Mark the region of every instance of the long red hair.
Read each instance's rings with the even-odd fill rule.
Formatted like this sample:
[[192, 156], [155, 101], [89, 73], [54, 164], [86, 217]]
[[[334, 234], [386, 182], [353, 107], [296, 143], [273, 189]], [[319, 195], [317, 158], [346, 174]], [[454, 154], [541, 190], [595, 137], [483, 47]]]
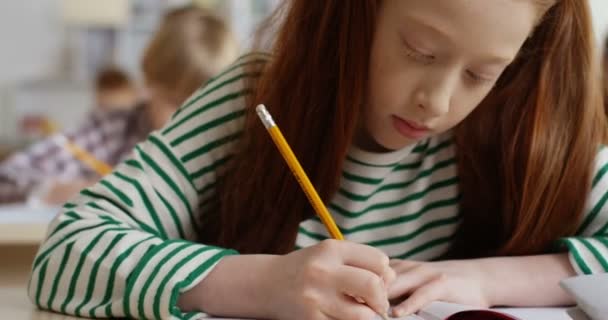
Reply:
[[[592, 35], [588, 8], [583, 0], [561, 0], [549, 10], [525, 44], [518, 59], [505, 71], [495, 87], [475, 112], [456, 128], [456, 141], [459, 159], [462, 222], [451, 251], [453, 256], [467, 257], [500, 254], [529, 254], [543, 252], [555, 239], [573, 234], [581, 217], [590, 186], [592, 166], [598, 148], [605, 136], [605, 121], [598, 96], [599, 90], [594, 73]], [[317, 1], [291, 0], [280, 14], [281, 24], [271, 51], [273, 59], [262, 69], [262, 76], [254, 82], [254, 92], [248, 100], [249, 109], [241, 145], [218, 187], [217, 210], [205, 212], [201, 242], [238, 249], [241, 253], [286, 253], [293, 249], [299, 223], [315, 213], [256, 116], [253, 107], [260, 102], [266, 104], [324, 201], [329, 203], [339, 186], [343, 163], [359, 122], [360, 112], [366, 101], [370, 52], [380, 0], [345, 1], [335, 0]]]
[[604, 57], [602, 61], [602, 81], [604, 85], [604, 108], [608, 113], [608, 36], [606, 36], [606, 40], [604, 40]]
[[507, 69], [494, 89], [481, 104], [456, 130], [456, 140], [458, 145], [460, 186], [463, 194], [461, 208], [464, 219], [454, 249], [461, 256], [536, 254], [547, 250], [556, 239], [576, 233], [590, 189], [594, 161], [600, 146], [606, 139], [606, 120], [602, 107], [591, 21], [587, 1], [559, 0], [546, 14], [540, 24], [522, 48], [520, 57]]

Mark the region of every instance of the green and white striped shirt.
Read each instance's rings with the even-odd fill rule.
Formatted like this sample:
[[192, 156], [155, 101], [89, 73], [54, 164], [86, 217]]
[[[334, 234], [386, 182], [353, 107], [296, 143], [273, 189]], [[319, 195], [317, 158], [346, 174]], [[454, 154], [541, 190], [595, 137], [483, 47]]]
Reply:
[[[87, 317], [128, 317], [146, 319], [193, 319], [205, 316], [201, 313], [184, 314], [175, 306], [178, 296], [201, 281], [222, 257], [237, 252], [194, 242], [201, 216], [212, 207], [218, 173], [230, 159], [243, 128], [245, 97], [249, 92], [244, 80], [258, 75], [246, 73], [244, 65], [265, 63], [267, 56], [254, 54], [240, 59], [230, 68], [210, 81], [186, 102], [165, 128], [150, 135], [148, 139], [136, 147], [131, 158], [117, 167], [113, 173], [64, 206], [64, 210], [51, 224], [48, 235], [34, 262], [29, 288], [30, 299], [40, 308]], [[387, 154], [373, 154], [353, 147], [344, 166], [340, 190], [328, 206], [346, 239], [375, 246], [395, 258], [426, 260], [434, 259], [446, 252], [459, 222], [457, 173], [455, 147], [449, 133], [420, 142], [412, 147]], [[565, 239], [575, 269], [581, 273], [608, 272], [608, 207], [604, 208], [608, 195], [608, 148], [599, 152], [596, 172], [584, 222], [580, 227], [579, 237]], [[302, 222], [297, 239], [297, 247], [311, 246], [328, 236], [317, 218]]]

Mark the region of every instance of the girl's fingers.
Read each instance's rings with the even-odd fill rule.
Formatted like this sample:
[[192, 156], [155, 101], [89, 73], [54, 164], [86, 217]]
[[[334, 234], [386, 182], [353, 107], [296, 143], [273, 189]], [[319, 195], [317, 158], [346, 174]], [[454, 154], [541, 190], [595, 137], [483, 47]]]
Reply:
[[389, 263], [389, 266], [398, 274], [406, 271], [423, 263], [418, 261], [409, 260], [391, 259]]
[[347, 241], [333, 240], [326, 240], [319, 244], [318, 247], [321, 252], [335, 256], [339, 256], [342, 263], [354, 267], [367, 270], [374, 273], [383, 279], [388, 285], [395, 277], [395, 273], [389, 265], [389, 260], [388, 256], [378, 249], [368, 246]]
[[441, 300], [445, 291], [445, 277], [439, 276], [416, 289], [411, 296], [399, 305], [393, 308], [393, 314], [399, 317], [416, 313], [430, 303], [437, 300]]
[[370, 246], [349, 242], [344, 242], [345, 246], [345, 255], [343, 255], [343, 263], [347, 265], [371, 271], [383, 279], [392, 281], [395, 277], [395, 273], [389, 265], [389, 259], [387, 255], [381, 251]]
[[337, 270], [336, 286], [341, 293], [346, 296], [355, 297], [351, 301], [356, 302], [357, 299], [363, 300], [367, 306], [376, 313], [385, 313], [389, 306], [386, 289], [383, 280], [375, 274], [369, 271], [362, 269], [349, 266], [345, 266]]
[[340, 293], [336, 303], [329, 303], [323, 307], [323, 314], [329, 319], [341, 320], [360, 319], [374, 319], [376, 312], [366, 305], [357, 302], [353, 299]]
[[418, 288], [430, 281], [435, 277], [436, 277], [436, 273], [431, 269], [419, 264], [419, 265], [411, 267], [409, 270], [399, 273], [397, 277], [388, 290], [388, 298], [392, 300], [393, 299], [398, 298], [413, 292]]

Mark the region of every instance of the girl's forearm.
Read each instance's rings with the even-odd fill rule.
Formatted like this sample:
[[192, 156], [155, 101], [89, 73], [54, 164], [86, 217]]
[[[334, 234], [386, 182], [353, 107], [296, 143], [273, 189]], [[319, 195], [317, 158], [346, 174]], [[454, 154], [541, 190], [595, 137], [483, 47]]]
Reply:
[[480, 259], [482, 269], [486, 278], [484, 283], [488, 284], [485, 290], [491, 304], [495, 306], [553, 306], [572, 305], [574, 301], [559, 285], [560, 280], [576, 275], [574, 270], [569, 261], [568, 254], [560, 254], [518, 257], [509, 257]]
[[184, 312], [197, 311], [202, 311], [213, 315], [229, 317], [243, 317], [268, 318], [270, 311], [264, 309], [272, 305], [268, 300], [266, 288], [271, 277], [268, 273], [270, 266], [278, 256], [264, 255], [236, 255], [223, 258], [202, 282], [180, 296], [178, 303], [179, 308]]

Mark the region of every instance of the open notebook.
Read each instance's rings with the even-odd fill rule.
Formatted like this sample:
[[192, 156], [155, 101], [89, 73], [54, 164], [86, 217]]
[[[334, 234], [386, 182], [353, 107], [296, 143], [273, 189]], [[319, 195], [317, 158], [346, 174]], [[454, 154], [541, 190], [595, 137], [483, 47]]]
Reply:
[[579, 276], [563, 280], [561, 282], [562, 287], [575, 298], [580, 308], [585, 311], [588, 316], [595, 320], [604, 320], [608, 319], [608, 273], [603, 274], [599, 274]]
[[[389, 318], [397, 320], [589, 320], [581, 312], [574, 309], [560, 308], [507, 308], [486, 310], [463, 305], [440, 302], [433, 302], [423, 309], [418, 314], [399, 318]], [[373, 320], [381, 320], [380, 316]], [[238, 319], [224, 319], [222, 320], [240, 320]]]
[[427, 306], [415, 315], [393, 319], [406, 320], [587, 320], [584, 316], [577, 316], [565, 308], [516, 308], [486, 309], [474, 308], [469, 306], [442, 302], [433, 302]]

